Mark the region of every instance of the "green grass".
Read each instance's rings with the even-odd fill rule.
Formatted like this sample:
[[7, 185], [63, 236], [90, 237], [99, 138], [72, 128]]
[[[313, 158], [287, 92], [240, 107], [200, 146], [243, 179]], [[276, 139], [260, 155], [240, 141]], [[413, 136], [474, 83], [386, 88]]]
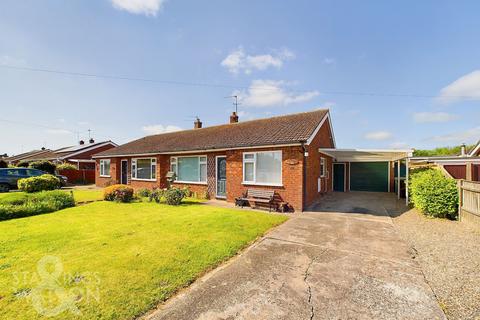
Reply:
[[[103, 190], [99, 189], [74, 189], [73, 191], [75, 200], [77, 203], [103, 200]], [[25, 198], [28, 194], [24, 192], [10, 192], [8, 193], [0, 193], [0, 203], [7, 201], [17, 200]], [[65, 192], [71, 192], [67, 189], [64, 189]]]
[[[55, 256], [63, 263], [63, 271], [57, 284], [74, 294], [77, 300], [73, 305], [82, 313], [77, 315], [69, 311], [64, 311], [52, 319], [129, 319], [142, 314], [168, 298], [179, 289], [188, 285], [199, 276], [233, 255], [274, 226], [286, 220], [285, 216], [215, 207], [191, 203], [177, 207], [145, 202], [126, 204], [101, 201], [44, 215], [0, 222], [0, 319], [44, 319], [34, 308], [32, 302], [41, 279], [37, 270], [37, 263], [45, 256]], [[55, 307], [58, 303], [54, 295], [48, 295], [45, 291], [43, 297]]]

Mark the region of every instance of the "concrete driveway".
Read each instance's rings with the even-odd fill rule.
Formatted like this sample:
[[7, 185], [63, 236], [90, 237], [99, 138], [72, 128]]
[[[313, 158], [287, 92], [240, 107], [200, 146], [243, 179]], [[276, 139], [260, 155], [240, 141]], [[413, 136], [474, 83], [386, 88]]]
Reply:
[[328, 212], [320, 211], [297, 214], [226, 265], [208, 274], [182, 293], [169, 301], [147, 317], [153, 319], [446, 319], [430, 288], [426, 283], [421, 270], [409, 253], [409, 248], [400, 238], [387, 214], [389, 210], [402, 208], [391, 194], [367, 194], [368, 201], [358, 193], [342, 194], [330, 194], [316, 209], [323, 208], [335, 211], [335, 205], [345, 212]]

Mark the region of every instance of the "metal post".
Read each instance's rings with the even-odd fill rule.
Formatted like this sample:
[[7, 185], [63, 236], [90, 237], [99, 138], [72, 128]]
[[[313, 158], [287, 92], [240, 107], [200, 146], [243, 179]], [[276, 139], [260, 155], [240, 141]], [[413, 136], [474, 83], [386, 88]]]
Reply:
[[397, 198], [400, 199], [400, 179], [401, 169], [400, 171], [401, 164], [401, 160], [397, 160]]
[[409, 158], [406, 158], [406, 177], [405, 181], [406, 193], [406, 204], [408, 207], [409, 203]]

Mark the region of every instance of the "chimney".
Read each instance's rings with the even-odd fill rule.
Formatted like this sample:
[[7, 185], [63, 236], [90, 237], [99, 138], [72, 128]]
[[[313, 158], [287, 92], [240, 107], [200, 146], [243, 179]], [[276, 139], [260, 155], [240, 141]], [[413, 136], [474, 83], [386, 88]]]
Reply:
[[230, 116], [230, 123], [238, 123], [239, 118], [236, 112], [234, 110]]
[[80, 145], [84, 145], [85, 144], [84, 140], [80, 140], [79, 143]]
[[90, 138], [89, 143], [92, 144], [96, 141], [92, 138]]
[[466, 146], [467, 145], [463, 144], [461, 146], [461, 156], [465, 156], [466, 154]]
[[42, 147], [41, 150], [43, 151], [47, 148], [44, 147]]
[[194, 123], [194, 129], [197, 129], [202, 128], [202, 123], [198, 117], [197, 117]]

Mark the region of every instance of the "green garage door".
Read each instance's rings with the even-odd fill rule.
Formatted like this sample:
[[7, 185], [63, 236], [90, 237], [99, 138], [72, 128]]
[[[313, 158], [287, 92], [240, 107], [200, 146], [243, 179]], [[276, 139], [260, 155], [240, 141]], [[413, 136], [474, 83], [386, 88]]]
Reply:
[[365, 191], [384, 192], [388, 192], [388, 178], [389, 162], [351, 162], [350, 165], [350, 190], [355, 191]]

